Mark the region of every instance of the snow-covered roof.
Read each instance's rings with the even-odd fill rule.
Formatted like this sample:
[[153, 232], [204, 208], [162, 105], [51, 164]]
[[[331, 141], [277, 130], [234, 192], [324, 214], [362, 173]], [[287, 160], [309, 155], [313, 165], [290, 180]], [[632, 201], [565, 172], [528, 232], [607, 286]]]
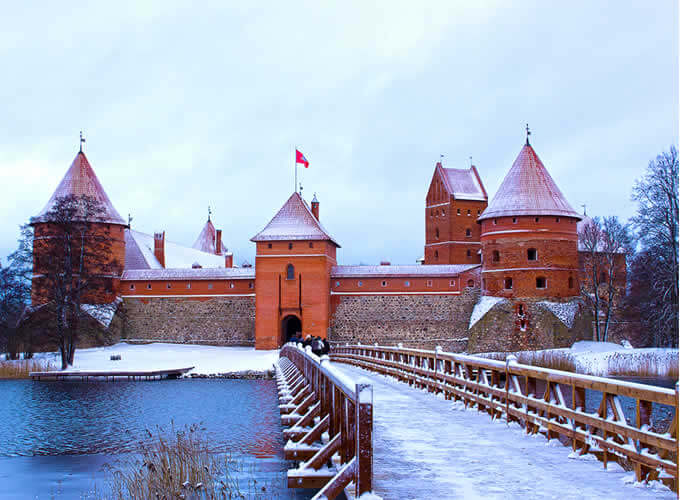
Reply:
[[[171, 242], [166, 239], [164, 243], [165, 247], [165, 268], [170, 269], [191, 269], [193, 264], [197, 263], [204, 268], [224, 268], [225, 264], [224, 256], [207, 253]], [[154, 254], [154, 236], [132, 230], [126, 230], [126, 256], [125, 269], [163, 269]]]
[[125, 221], [121, 217], [114, 207], [94, 172], [84, 153], [81, 151], [77, 155], [61, 181], [44, 208], [34, 220], [36, 222], [43, 221], [47, 212], [53, 209], [57, 199], [69, 196], [88, 196], [93, 198], [101, 204], [103, 212], [95, 219], [99, 222], [126, 225]]
[[331, 270], [331, 278], [357, 277], [381, 277], [385, 276], [404, 277], [452, 277], [479, 266], [479, 264], [474, 264], [470, 265], [385, 265], [333, 266]]
[[[216, 252], [216, 247], [217, 233], [215, 227], [209, 218], [192, 246], [192, 248], [203, 252], [215, 254]], [[221, 254], [224, 255], [229, 252], [222, 239], [221, 244]]]
[[571, 217], [581, 219], [580, 215], [575, 212], [559, 189], [532, 147], [527, 143], [522, 149], [491, 202], [477, 220], [482, 220], [496, 217], [526, 215], [549, 215]]
[[221, 268], [156, 269], [136, 270], [124, 270], [121, 280], [143, 280], [147, 281], [162, 280], [166, 281], [177, 280], [212, 280], [235, 279], [255, 279], [255, 268], [227, 268], [223, 267]]
[[285, 203], [279, 211], [265, 227], [265, 228], [251, 239], [252, 242], [281, 240], [285, 241], [292, 240], [329, 240], [338, 247], [341, 247], [328, 233], [312, 213], [310, 208], [302, 198], [299, 193], [295, 192], [290, 197]]
[[458, 169], [442, 167], [443, 178], [449, 192], [454, 198], [459, 199], [479, 201], [487, 201], [487, 195], [474, 166], [469, 169]]

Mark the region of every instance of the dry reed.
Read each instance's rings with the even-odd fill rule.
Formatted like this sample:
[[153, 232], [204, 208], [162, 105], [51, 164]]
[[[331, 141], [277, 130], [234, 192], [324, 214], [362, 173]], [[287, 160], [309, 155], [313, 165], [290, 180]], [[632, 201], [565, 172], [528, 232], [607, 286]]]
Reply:
[[219, 455], [211, 452], [208, 440], [202, 435], [198, 426], [194, 425], [179, 431], [173, 429], [168, 437], [159, 429], [154, 433], [147, 431], [149, 440], [141, 445], [141, 459], [130, 462], [114, 472], [109, 482], [110, 498], [118, 500], [175, 499], [250, 499], [254, 500], [276, 498], [267, 485], [254, 479], [252, 471], [244, 470], [243, 463], [229, 456]]
[[20, 360], [0, 361], [0, 379], [24, 379], [29, 378], [29, 373], [33, 371], [51, 371], [56, 370], [56, 367], [48, 361], [39, 359], [29, 359], [27, 360]]

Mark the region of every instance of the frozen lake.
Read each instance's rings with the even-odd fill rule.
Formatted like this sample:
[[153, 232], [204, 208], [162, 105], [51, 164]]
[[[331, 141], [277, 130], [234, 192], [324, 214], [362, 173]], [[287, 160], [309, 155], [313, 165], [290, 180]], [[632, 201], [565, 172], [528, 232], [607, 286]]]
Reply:
[[146, 429], [155, 431], [158, 426], [168, 434], [173, 425], [177, 429], [199, 423], [214, 446], [214, 452], [228, 452], [246, 462], [247, 467], [252, 467], [257, 480], [270, 482], [276, 486], [279, 498], [309, 498], [311, 494], [287, 489], [285, 474], [290, 465], [283, 458], [283, 447], [275, 383], [271, 380], [245, 380], [201, 379], [197, 380], [170, 380], [146, 382], [41, 382], [0, 380], [0, 482], [3, 486], [1, 498], [78, 498], [96, 483], [100, 491], [109, 473], [108, 468], [130, 458], [138, 448], [140, 440], [148, 439]]

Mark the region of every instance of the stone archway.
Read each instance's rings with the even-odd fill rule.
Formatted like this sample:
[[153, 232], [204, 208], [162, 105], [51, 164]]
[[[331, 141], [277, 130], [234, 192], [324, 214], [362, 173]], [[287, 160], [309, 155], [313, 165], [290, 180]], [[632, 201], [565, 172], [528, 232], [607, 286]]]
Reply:
[[301, 321], [297, 316], [293, 315], [289, 315], [284, 317], [281, 324], [281, 343], [283, 344], [287, 342], [299, 332], [300, 333], [302, 332], [302, 328]]

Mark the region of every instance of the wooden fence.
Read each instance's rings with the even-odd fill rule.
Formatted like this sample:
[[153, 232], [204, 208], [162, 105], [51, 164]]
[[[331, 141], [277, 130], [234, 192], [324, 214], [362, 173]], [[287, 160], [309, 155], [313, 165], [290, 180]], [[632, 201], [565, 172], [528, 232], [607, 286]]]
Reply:
[[[607, 466], [608, 461], [616, 461], [625, 467], [633, 467], [638, 481], [659, 479], [677, 492], [678, 486], [678, 384], [674, 390], [599, 377], [589, 376], [519, 364], [514, 356], [509, 356], [505, 362], [435, 350], [431, 351], [392, 347], [348, 345], [335, 347], [330, 358], [335, 362], [344, 362], [394, 377], [413, 386], [444, 394], [444, 398], [462, 401], [466, 406], [472, 405], [496, 418], [503, 416], [510, 422], [518, 422], [529, 434], [542, 433], [549, 439], [556, 438], [579, 454], [593, 453]], [[668, 405], [674, 413], [668, 429], [660, 430], [652, 425], [652, 404]], [[626, 419], [621, 403], [622, 395], [635, 401], [635, 419]], [[599, 392], [592, 395], [600, 401], [596, 412], [586, 412], [586, 390]]]
[[372, 464], [373, 460], [372, 437], [373, 393], [371, 384], [357, 384], [331, 367], [327, 356], [319, 358], [298, 346], [287, 344], [281, 350], [276, 370], [282, 423], [284, 427], [284, 436], [288, 441], [284, 448], [285, 459], [299, 461], [298, 468], [288, 471], [288, 486], [292, 488], [322, 488], [314, 498], [334, 499], [352, 482], [356, 497], [372, 490]]

